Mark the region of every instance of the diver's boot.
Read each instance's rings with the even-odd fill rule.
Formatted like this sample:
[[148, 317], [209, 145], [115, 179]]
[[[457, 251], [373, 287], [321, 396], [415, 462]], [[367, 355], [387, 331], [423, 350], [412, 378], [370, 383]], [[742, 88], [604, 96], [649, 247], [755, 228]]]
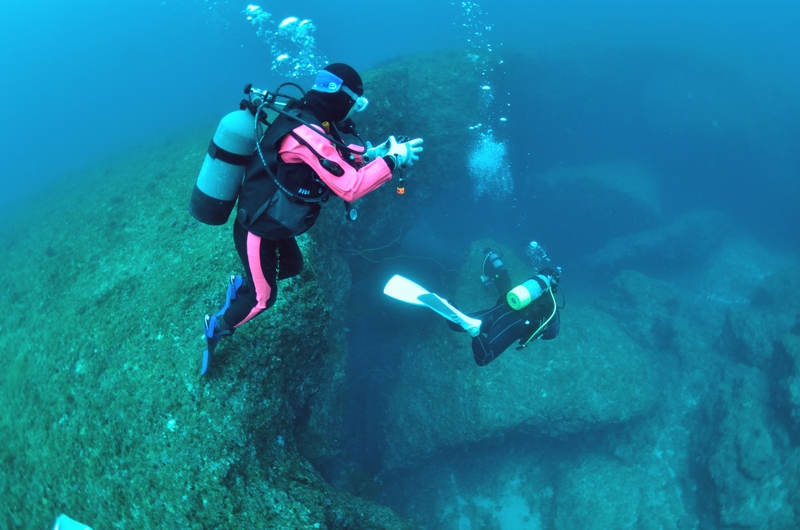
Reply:
[[243, 280], [241, 276], [235, 275], [230, 275], [226, 293], [226, 300], [222, 308], [214, 315], [219, 318], [225, 313], [230, 306], [231, 302], [236, 299], [238, 290], [243, 284]]
[[229, 325], [223, 316], [211, 315], [212, 316], [206, 315], [206, 335], [207, 339], [214, 341], [214, 346], [222, 338], [232, 336], [235, 331], [234, 327]]
[[207, 348], [204, 352], [203, 361], [201, 369], [201, 375], [205, 375], [211, 364], [216, 346], [221, 339], [233, 335], [235, 329], [226, 322], [223, 315], [216, 314], [214, 315], [206, 315], [204, 321], [204, 332], [207, 344]]
[[230, 306], [232, 301], [236, 299], [238, 289], [242, 286], [243, 281], [241, 276], [230, 275], [229, 282], [226, 292], [226, 300], [222, 308], [216, 313], [212, 315], [205, 315], [204, 320], [204, 333], [207, 344], [207, 348], [204, 352], [201, 370], [201, 375], [205, 375], [209, 368], [213, 359], [214, 351], [220, 339], [224, 337], [230, 336], [234, 333], [235, 328], [229, 325], [224, 319], [224, 315]]

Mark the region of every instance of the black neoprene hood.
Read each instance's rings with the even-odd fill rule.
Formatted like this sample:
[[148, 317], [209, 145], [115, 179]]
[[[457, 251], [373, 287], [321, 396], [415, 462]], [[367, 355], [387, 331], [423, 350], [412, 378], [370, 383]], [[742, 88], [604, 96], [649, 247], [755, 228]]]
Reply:
[[344, 85], [359, 96], [363, 96], [364, 93], [363, 82], [359, 74], [349, 65], [342, 63], [332, 63], [323, 68], [332, 73], [341, 79], [342, 79]]

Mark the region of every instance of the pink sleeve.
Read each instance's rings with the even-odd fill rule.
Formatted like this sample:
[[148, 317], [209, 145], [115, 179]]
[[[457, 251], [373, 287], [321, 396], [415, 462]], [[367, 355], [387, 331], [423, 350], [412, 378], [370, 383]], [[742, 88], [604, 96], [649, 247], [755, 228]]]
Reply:
[[301, 125], [292, 131], [310, 145], [322, 157], [338, 165], [344, 173], [340, 176], [336, 176], [321, 165], [315, 154], [297, 140], [290, 134], [285, 137], [280, 146], [279, 152], [282, 160], [287, 163], [306, 163], [334, 193], [348, 202], [354, 201], [373, 191], [392, 178], [392, 172], [384, 160], [380, 158], [358, 169], [354, 168], [344, 160], [331, 142], [323, 136], [315, 132], [305, 125]]
[[348, 146], [351, 150], [355, 159], [356, 164], [360, 167], [365, 165], [363, 158], [363, 153], [361, 153], [365, 148], [359, 145], [353, 144], [349, 144]]

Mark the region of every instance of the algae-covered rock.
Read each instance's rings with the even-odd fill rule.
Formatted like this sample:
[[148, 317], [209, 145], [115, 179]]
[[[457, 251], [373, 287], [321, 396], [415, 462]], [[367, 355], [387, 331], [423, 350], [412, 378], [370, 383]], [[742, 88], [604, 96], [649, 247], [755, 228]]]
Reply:
[[554, 528], [579, 528], [587, 530], [601, 530], [614, 528], [661, 529], [667, 528], [678, 529], [696, 528], [697, 523], [686, 509], [678, 482], [664, 466], [643, 468], [636, 466], [627, 466], [617, 461], [598, 455], [589, 457], [564, 470], [556, 486], [556, 513]]
[[767, 307], [788, 312], [794, 316], [800, 312], [800, 298], [796, 295], [800, 290], [800, 271], [793, 262], [777, 270], [761, 269], [761, 281], [753, 293], [752, 298], [754, 304], [760, 307]]
[[729, 353], [735, 358], [761, 368], [767, 367], [772, 358], [774, 348], [772, 335], [771, 316], [761, 311], [756, 311], [751, 307], [731, 307], [726, 313], [726, 321], [722, 334]]
[[722, 523], [729, 526], [767, 528], [796, 528], [798, 523], [792, 501], [800, 484], [800, 451], [788, 447], [788, 438], [779, 425], [769, 423], [767, 379], [757, 369], [740, 366], [734, 373], [731, 383], [731, 390], [725, 404], [727, 412], [719, 427], [719, 443], [709, 463], [709, 470], [717, 487], [719, 514]]
[[[656, 221], [661, 211], [661, 199], [659, 195], [659, 177], [646, 167], [630, 162], [620, 162], [572, 168], [560, 168], [551, 170], [541, 176], [541, 185], [548, 189], [548, 196], [563, 196], [563, 200], [569, 199], [573, 206], [581, 209], [585, 206], [590, 206], [594, 210], [606, 209], [607, 214], [618, 216], [620, 221], [651, 222]], [[571, 201], [580, 200], [582, 195], [582, 203], [576, 203]]]
[[787, 333], [781, 340], [779, 344], [782, 355], [785, 361], [786, 373], [786, 379], [779, 382], [779, 400], [788, 404], [790, 418], [793, 422], [792, 428], [796, 432], [800, 432], [800, 328], [794, 333]]
[[[272, 309], [220, 344], [211, 375], [199, 377], [203, 347], [202, 316], [220, 307], [228, 274], [241, 271], [229, 228], [202, 226], [188, 215], [187, 202], [209, 138], [206, 132], [199, 136], [161, 142], [111, 160], [33, 202], [5, 228], [0, 238], [3, 251], [0, 274], [6, 316], [0, 326], [0, 439], [0, 490], [5, 508], [0, 515], [0, 527], [45, 529], [61, 511], [98, 528], [407, 528], [390, 510], [337, 491], [324, 481], [308, 460], [323, 461], [339, 453], [335, 441], [341, 434], [340, 397], [346, 351], [339, 319], [349, 280], [344, 264], [309, 237], [299, 238], [308, 263], [300, 277], [281, 283], [278, 301]], [[332, 274], [341, 292], [323, 287], [332, 284]]]
[[[650, 410], [656, 398], [656, 391], [652, 383], [648, 354], [623, 332], [611, 317], [591, 307], [569, 304], [562, 310], [560, 335], [553, 341], [537, 341], [524, 350], [518, 351], [513, 347], [485, 368], [477, 367], [473, 361], [469, 337], [462, 333], [453, 333], [439, 318], [428, 329], [416, 331], [418, 342], [408, 349], [401, 366], [396, 387], [389, 398], [383, 456], [385, 467], [399, 467], [444, 447], [476, 441], [520, 429], [557, 436], [590, 430], [627, 421]], [[476, 262], [478, 243], [473, 248], [464, 271], [478, 271], [480, 259]], [[465, 273], [472, 283], [481, 284], [472, 274]], [[464, 306], [475, 303], [464, 300]]]
[[624, 330], [647, 348], [657, 351], [662, 351], [671, 347], [678, 334], [680, 317], [684, 314], [683, 299], [685, 295], [673, 286], [662, 281], [651, 278], [637, 271], [623, 270], [608, 285], [596, 303], [598, 307], [614, 316]]

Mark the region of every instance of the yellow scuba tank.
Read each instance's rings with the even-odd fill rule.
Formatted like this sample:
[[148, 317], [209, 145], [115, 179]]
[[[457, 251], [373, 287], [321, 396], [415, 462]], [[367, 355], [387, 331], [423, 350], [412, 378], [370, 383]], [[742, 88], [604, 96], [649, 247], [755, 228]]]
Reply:
[[239, 193], [246, 168], [252, 158], [256, 144], [254, 129], [254, 114], [248, 110], [239, 110], [227, 114], [220, 122], [211, 142], [191, 196], [189, 211], [198, 221], [211, 225], [221, 225], [226, 223], [235, 204]]

